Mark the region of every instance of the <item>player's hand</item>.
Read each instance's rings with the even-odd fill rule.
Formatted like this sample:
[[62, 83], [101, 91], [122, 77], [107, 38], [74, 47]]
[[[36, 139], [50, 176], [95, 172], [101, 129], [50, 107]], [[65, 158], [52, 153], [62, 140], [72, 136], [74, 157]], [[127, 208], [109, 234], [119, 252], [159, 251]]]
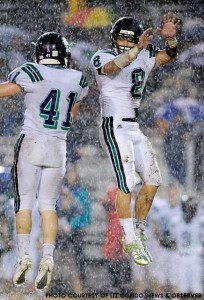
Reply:
[[168, 14], [163, 16], [163, 27], [161, 28], [157, 28], [157, 33], [161, 36], [167, 38], [172, 38], [176, 36], [177, 29], [180, 24], [180, 20], [176, 21], [176, 15], [169, 12]]
[[137, 45], [140, 51], [141, 50], [143, 49], [146, 48], [150, 41], [153, 37], [152, 32], [152, 28], [147, 28], [149, 29], [145, 30], [139, 38], [139, 41]]

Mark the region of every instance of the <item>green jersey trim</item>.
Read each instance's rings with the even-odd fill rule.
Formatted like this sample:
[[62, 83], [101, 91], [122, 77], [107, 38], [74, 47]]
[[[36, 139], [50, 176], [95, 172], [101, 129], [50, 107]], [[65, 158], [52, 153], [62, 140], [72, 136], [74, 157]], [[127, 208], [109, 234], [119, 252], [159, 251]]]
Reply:
[[148, 45], [146, 49], [150, 52], [149, 53], [150, 58], [155, 57], [159, 50], [160, 49], [156, 46], [152, 44], [148, 44]]
[[82, 88], [84, 88], [88, 86], [88, 83], [86, 77], [83, 75], [82, 74], [79, 84]]
[[40, 72], [39, 71], [34, 65], [28, 63], [21, 67], [21, 68], [30, 78], [32, 82], [36, 82], [44, 80], [44, 79]]
[[102, 122], [102, 128], [105, 142], [109, 152], [112, 163], [116, 177], [119, 189], [125, 193], [129, 193], [130, 192], [127, 185], [125, 173], [120, 152], [114, 132], [113, 121], [113, 117], [103, 117]]

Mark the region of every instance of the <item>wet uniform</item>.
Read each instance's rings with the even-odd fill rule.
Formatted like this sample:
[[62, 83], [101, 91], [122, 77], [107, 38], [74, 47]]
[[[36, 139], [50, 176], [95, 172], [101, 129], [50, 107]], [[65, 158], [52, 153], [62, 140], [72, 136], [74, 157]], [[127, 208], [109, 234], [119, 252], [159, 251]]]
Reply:
[[177, 250], [176, 252], [175, 247], [175, 230], [177, 230], [176, 224], [181, 216], [181, 211], [180, 207], [179, 202], [174, 205], [170, 204], [169, 199], [164, 199], [163, 204], [158, 207], [157, 211], [153, 214], [152, 219], [152, 227], [158, 227], [159, 235], [157, 238], [159, 243], [157, 247], [159, 255], [157, 256], [154, 264], [155, 268], [154, 270], [157, 274], [157, 278], [161, 286], [170, 285], [176, 289], [178, 288], [177, 268], [180, 267]]
[[72, 124], [72, 116], [71, 112], [74, 104], [87, 95], [88, 88], [86, 79], [81, 72], [63, 67], [54, 67], [31, 63], [27, 63], [12, 71], [8, 76], [8, 80], [19, 85], [25, 93], [24, 99], [26, 108], [23, 126], [19, 137], [16, 143], [14, 151], [14, 160], [12, 170], [13, 179], [15, 194], [15, 212], [24, 209], [32, 209], [34, 203], [37, 195], [40, 210], [54, 210], [61, 187], [62, 180], [65, 173], [66, 157], [66, 135]]
[[91, 60], [91, 67], [94, 71], [95, 76], [100, 92], [100, 99], [102, 118], [100, 129], [100, 137], [101, 145], [108, 154], [116, 177], [119, 189], [126, 193], [131, 192], [134, 188], [136, 181], [135, 172], [137, 172], [143, 181], [147, 184], [159, 186], [161, 182], [161, 175], [150, 143], [145, 135], [140, 131], [137, 119], [138, 111], [142, 97], [142, 93], [147, 79], [151, 71], [155, 64], [156, 56], [159, 49], [152, 45], [148, 45], [148, 47], [140, 52], [135, 60], [116, 74], [107, 76], [102, 73], [102, 66], [116, 57], [117, 53], [110, 49], [103, 49], [95, 53]]
[[203, 261], [202, 256], [203, 252], [204, 230], [204, 215], [199, 214], [199, 209], [197, 213], [189, 223], [184, 222], [183, 216], [180, 217], [176, 225], [175, 231], [177, 251], [179, 258], [179, 266], [176, 270], [176, 275], [180, 293], [181, 292], [186, 292], [190, 291], [193, 293], [203, 293], [203, 283], [202, 279], [203, 273]]

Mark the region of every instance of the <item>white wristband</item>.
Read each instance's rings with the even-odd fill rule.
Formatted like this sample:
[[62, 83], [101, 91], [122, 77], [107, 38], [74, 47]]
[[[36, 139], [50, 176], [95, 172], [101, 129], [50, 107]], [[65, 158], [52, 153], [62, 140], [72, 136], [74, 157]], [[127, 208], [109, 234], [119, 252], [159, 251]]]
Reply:
[[118, 56], [114, 59], [115, 64], [121, 69], [125, 67], [131, 63], [136, 57], [140, 51], [138, 47], [139, 46], [136, 46], [130, 49], [131, 50], [126, 51]]

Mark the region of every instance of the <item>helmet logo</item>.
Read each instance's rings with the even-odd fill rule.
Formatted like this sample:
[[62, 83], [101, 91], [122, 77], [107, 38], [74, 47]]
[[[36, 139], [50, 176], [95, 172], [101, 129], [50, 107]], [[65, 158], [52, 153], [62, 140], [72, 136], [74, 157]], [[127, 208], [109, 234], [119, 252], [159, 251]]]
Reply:
[[133, 35], [134, 37], [134, 32], [132, 31], [124, 30], [120, 30], [120, 34], [129, 35]]

